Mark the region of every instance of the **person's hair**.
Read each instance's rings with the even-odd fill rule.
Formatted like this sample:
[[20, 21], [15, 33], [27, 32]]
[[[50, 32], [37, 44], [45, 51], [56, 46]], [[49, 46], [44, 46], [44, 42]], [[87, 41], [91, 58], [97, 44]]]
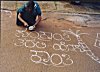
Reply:
[[30, 9], [33, 10], [34, 8], [35, 3], [33, 2], [35, 1], [31, 0], [27, 3], [26, 8], [26, 9]]

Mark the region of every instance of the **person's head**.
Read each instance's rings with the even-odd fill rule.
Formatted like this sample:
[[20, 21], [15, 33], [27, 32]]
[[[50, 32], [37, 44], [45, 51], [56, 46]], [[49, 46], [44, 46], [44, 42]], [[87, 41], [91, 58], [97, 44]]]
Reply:
[[33, 0], [30, 0], [25, 7], [26, 10], [30, 12], [34, 9], [34, 6], [35, 4]]

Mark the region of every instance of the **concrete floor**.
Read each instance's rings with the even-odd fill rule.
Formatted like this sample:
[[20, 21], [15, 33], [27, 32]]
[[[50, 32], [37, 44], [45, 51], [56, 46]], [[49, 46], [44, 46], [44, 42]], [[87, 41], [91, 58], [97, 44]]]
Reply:
[[[73, 19], [75, 16], [75, 19], [78, 17], [81, 19], [83, 19], [89, 15], [77, 15], [78, 14], [72, 15], [64, 15], [57, 13], [43, 13], [43, 18], [40, 24], [37, 26], [36, 31], [31, 32], [31, 35], [29, 31], [22, 31], [26, 29], [16, 26], [16, 13], [17, 12], [13, 11], [11, 16], [8, 16], [11, 14], [2, 11], [1, 14], [1, 37], [0, 60], [1, 61], [0, 66], [0, 72], [100, 72], [100, 31], [100, 27], [83, 27], [78, 24], [82, 22], [82, 20], [81, 21], [81, 22], [75, 20]], [[82, 39], [80, 43], [78, 40], [77, 35]], [[84, 44], [83, 48], [80, 44]], [[31, 60], [31, 56], [33, 56], [32, 58]], [[84, 33], [83, 35], [80, 34]], [[76, 47], [72, 47], [75, 46], [76, 44]], [[87, 33], [88, 34], [84, 34], [85, 33]], [[36, 52], [37, 54], [37, 55], [35, 54]], [[95, 16], [91, 17], [92, 18]], [[69, 30], [71, 29], [72, 31]], [[39, 33], [39, 37], [38, 35]], [[97, 36], [98, 34], [98, 38]]]
[[100, 72], [100, 15], [94, 14], [84, 14], [82, 13], [80, 14], [76, 12], [72, 13], [57, 11], [52, 12], [52, 11], [43, 12], [42, 16], [42, 20], [38, 25], [36, 28], [36, 30], [32, 32], [25, 30], [25, 28], [19, 27], [16, 24], [16, 11], [5, 10], [1, 10], [1, 39], [0, 58], [0, 72]]

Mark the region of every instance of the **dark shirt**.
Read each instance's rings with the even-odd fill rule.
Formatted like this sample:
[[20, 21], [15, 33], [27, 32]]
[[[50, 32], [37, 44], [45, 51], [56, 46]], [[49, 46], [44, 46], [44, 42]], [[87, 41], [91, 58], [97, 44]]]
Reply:
[[25, 5], [27, 5], [27, 3], [22, 6], [22, 7], [17, 10], [17, 25], [21, 25], [22, 24], [18, 18], [18, 14], [21, 13], [21, 15], [22, 19], [26, 21], [29, 25], [33, 25], [32, 24], [34, 25], [36, 21], [36, 17], [39, 16], [41, 16], [41, 10], [37, 2], [34, 1], [35, 5], [34, 4], [34, 8], [31, 13], [25, 10]]

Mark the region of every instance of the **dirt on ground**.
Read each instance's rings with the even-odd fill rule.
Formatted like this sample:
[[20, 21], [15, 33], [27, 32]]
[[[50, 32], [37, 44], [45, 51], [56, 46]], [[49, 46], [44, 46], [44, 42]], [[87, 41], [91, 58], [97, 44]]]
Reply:
[[[43, 13], [42, 17], [42, 21], [38, 24], [35, 30], [35, 31], [30, 32], [30, 31], [25, 30], [25, 28], [20, 27], [16, 25], [16, 12], [14, 11], [13, 10], [10, 14], [8, 10], [8, 12], [1, 12], [1, 39], [0, 58], [0, 72], [100, 72], [100, 27], [88, 27], [88, 26], [90, 23], [85, 24], [85, 26], [81, 26], [84, 22], [84, 20], [88, 21], [86, 17], [84, 18], [80, 18], [80, 17], [80, 15], [74, 15], [71, 16], [67, 14], [67, 15], [60, 14], [54, 13]], [[79, 17], [80, 19], [81, 21], [82, 22], [78, 21]], [[78, 19], [75, 22], [74, 20]], [[82, 14], [81, 17], [84, 16]]]

